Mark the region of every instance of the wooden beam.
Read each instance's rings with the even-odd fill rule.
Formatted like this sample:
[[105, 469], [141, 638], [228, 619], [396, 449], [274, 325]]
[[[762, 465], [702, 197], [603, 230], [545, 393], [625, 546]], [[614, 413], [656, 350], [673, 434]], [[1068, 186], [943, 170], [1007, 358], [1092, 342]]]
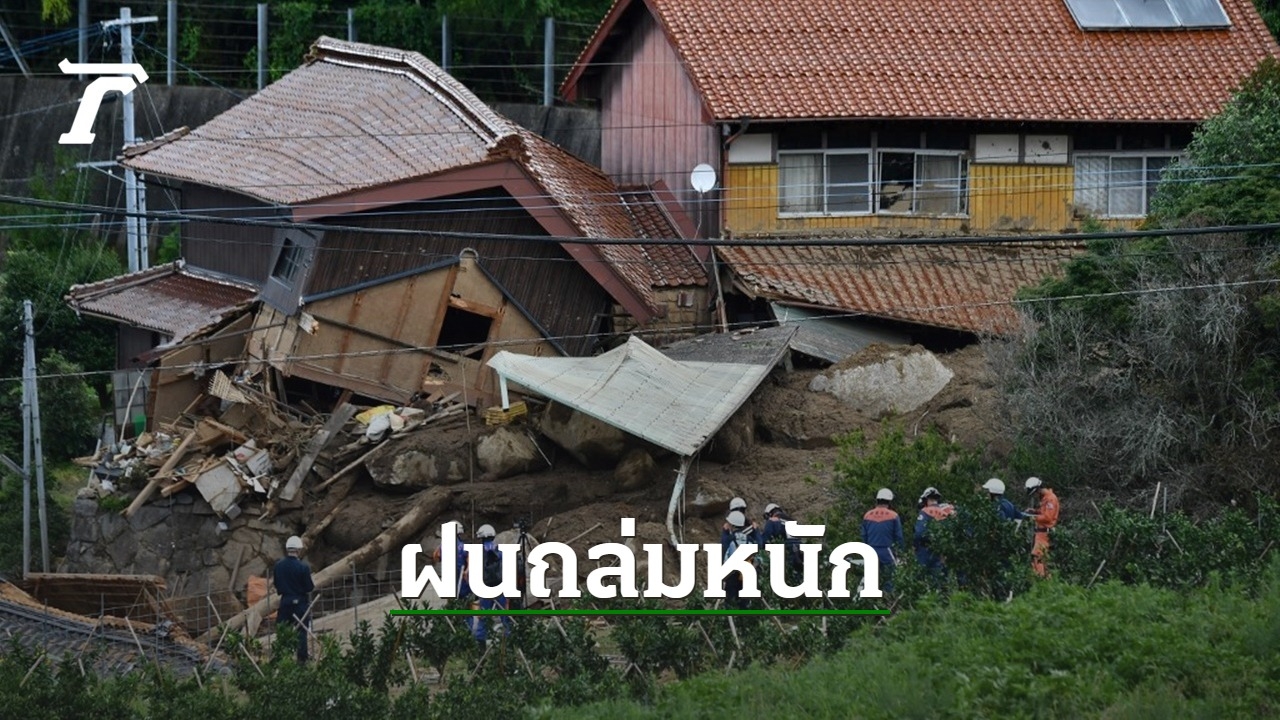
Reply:
[[197, 436], [194, 430], [189, 432], [155, 475], [122, 513], [125, 518], [131, 517], [159, 488], [160, 481], [168, 477], [177, 466], [186, 453], [188, 448]]
[[290, 478], [280, 494], [280, 499], [287, 502], [294, 499], [302, 483], [311, 470], [319, 454], [329, 442], [355, 414], [356, 410], [355, 406], [345, 402], [337, 408], [323, 427], [312, 440], [306, 452], [299, 462]]
[[[358, 568], [390, 552], [399, 553], [400, 547], [408, 540], [420, 534], [426, 526], [448, 507], [455, 492], [455, 488], [437, 487], [422, 492], [417, 496], [414, 506], [396, 522], [368, 543], [333, 563], [314, 575], [313, 582], [316, 592], [341, 579], [349, 577], [353, 566]], [[225, 624], [226, 631], [238, 631], [244, 627], [251, 615], [265, 617], [278, 608], [280, 596], [270, 592], [267, 597], [229, 619]], [[210, 640], [217, 634], [211, 630], [202, 639]]]

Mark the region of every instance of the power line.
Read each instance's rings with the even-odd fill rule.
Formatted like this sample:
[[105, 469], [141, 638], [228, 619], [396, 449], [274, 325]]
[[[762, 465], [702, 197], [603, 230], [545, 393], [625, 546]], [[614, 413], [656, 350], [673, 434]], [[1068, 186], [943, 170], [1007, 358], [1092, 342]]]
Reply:
[[[848, 312], [825, 315], [815, 320], [871, 318], [878, 319], [894, 319], [905, 322], [918, 322], [923, 314], [942, 311], [1042, 304], [1069, 301], [1204, 290], [1210, 290], [1280, 284], [1280, 277], [1255, 280], [1146, 288], [1039, 298], [1016, 299], [980, 302], [893, 308], [894, 316], [889, 318], [884, 312]], [[289, 355], [290, 361], [299, 361], [372, 357], [410, 353], [427, 353], [438, 350], [439, 346], [422, 345], [358, 351]], [[697, 332], [705, 329], [695, 325], [633, 330], [629, 335], [669, 335], [678, 333]], [[37, 379], [78, 378], [110, 375], [118, 370], [102, 370], [39, 375]], [[229, 359], [224, 363], [197, 362], [164, 366], [163, 371], [168, 372], [209, 368], [216, 365], [238, 363], [240, 359]], [[474, 343], [470, 347], [498, 348], [527, 345], [534, 339], [522, 338]], [[566, 341], [597, 337], [598, 333], [577, 335], [545, 336], [539, 339]], [[0, 377], [0, 383], [20, 381], [21, 377]], [[754, 326], [760, 323], [748, 323], [743, 326]], [[209, 338], [206, 342], [214, 342], [217, 338]], [[806, 322], [810, 320], [799, 320], [787, 322]]]

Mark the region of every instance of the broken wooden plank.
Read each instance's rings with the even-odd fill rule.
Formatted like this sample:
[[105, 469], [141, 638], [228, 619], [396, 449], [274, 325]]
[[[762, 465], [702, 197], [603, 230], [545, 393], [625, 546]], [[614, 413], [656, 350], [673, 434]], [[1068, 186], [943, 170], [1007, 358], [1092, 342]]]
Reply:
[[389, 443], [385, 440], [342, 468], [315, 488], [316, 492], [323, 490], [357, 468], [364, 464], [376, 454], [388, 447]]
[[187, 434], [182, 441], [144, 488], [134, 499], [128, 507], [122, 513], [124, 517], [131, 517], [159, 488], [160, 484], [177, 466], [185, 455], [188, 448], [197, 436], [193, 430]]
[[330, 441], [356, 413], [356, 407], [348, 403], [342, 403], [334, 412], [324, 426], [315, 436], [309, 444], [306, 452], [299, 462], [279, 496], [283, 501], [290, 501], [295, 497], [302, 483], [306, 477], [319, 454]]

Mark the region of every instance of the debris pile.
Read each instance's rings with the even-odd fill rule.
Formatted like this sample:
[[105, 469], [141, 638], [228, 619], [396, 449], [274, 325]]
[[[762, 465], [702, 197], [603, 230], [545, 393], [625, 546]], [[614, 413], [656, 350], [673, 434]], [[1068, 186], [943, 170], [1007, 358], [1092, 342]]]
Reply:
[[93, 469], [88, 486], [80, 492], [82, 497], [100, 497], [142, 486], [122, 515], [129, 517], [155, 496], [168, 497], [193, 487], [219, 516], [232, 521], [252, 507], [262, 518], [274, 516], [281, 508], [301, 507], [300, 489], [312, 474], [320, 478], [317, 492], [355, 470], [388, 440], [444, 419], [462, 416], [466, 406], [456, 401], [456, 393], [446, 397], [429, 397], [405, 408], [389, 405], [361, 408], [349, 402], [351, 393], [344, 393], [327, 416], [302, 402], [304, 410], [279, 401], [248, 377], [232, 378], [218, 370], [210, 380], [207, 391], [199, 395], [179, 418], [132, 439], [101, 446], [93, 456], [77, 459], [76, 463]]

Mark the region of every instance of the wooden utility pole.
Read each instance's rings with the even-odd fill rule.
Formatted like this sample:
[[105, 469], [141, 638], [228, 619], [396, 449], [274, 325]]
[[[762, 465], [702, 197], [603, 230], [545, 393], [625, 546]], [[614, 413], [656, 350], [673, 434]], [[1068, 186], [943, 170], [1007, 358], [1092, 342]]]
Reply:
[[30, 559], [30, 484], [32, 459], [34, 464], [42, 557], [42, 572], [49, 573], [49, 552], [41, 426], [40, 419], [32, 304], [30, 300], [24, 300], [24, 324], [25, 332], [23, 377], [24, 475], [23, 578], [29, 573]]

